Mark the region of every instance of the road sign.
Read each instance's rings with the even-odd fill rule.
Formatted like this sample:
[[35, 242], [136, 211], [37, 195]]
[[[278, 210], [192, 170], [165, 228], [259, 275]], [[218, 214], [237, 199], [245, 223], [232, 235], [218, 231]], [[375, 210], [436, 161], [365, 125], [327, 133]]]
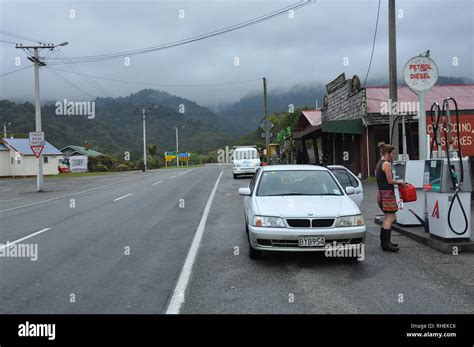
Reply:
[[29, 145], [35, 155], [38, 159], [41, 154], [44, 148], [45, 144], [44, 132], [30, 132], [29, 135]]
[[[264, 132], [265, 133], [261, 133], [261, 137], [264, 138], [266, 137], [266, 133]], [[269, 138], [273, 137], [273, 133], [269, 133]]]
[[[266, 129], [266, 124], [265, 119], [261, 121], [259, 125], [261, 129], [265, 131]], [[272, 129], [274, 125], [274, 124], [269, 121], [269, 129]]]
[[30, 132], [29, 135], [29, 143], [30, 147], [33, 146], [44, 146], [45, 145], [44, 132]]
[[427, 56], [417, 56], [410, 59], [405, 65], [403, 70], [403, 74], [405, 81], [410, 88], [416, 92], [420, 92], [428, 90], [435, 85], [438, 78], [438, 68], [434, 60]]
[[183, 153], [179, 153], [179, 157], [182, 158], [186, 157], [190, 157], [190, 153], [184, 152]]
[[[425, 108], [425, 93], [434, 86], [438, 78], [438, 68], [435, 62], [427, 55], [414, 56], [404, 65], [403, 73], [405, 81], [411, 90], [418, 95], [419, 111], [417, 115], [418, 123], [419, 153], [419, 159], [424, 160], [428, 158], [428, 147]], [[402, 119], [404, 125], [404, 116]]]
[[31, 148], [37, 159], [38, 158], [41, 154], [44, 148], [44, 146], [31, 146]]

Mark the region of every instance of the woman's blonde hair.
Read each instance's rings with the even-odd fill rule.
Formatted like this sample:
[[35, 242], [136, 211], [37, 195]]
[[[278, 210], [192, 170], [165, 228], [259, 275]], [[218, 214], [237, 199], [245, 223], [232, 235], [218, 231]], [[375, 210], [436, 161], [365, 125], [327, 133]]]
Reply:
[[387, 153], [389, 154], [393, 152], [395, 148], [395, 147], [389, 144], [385, 144], [382, 140], [382, 142], [379, 142], [378, 146], [380, 149], [381, 156], [383, 156]]

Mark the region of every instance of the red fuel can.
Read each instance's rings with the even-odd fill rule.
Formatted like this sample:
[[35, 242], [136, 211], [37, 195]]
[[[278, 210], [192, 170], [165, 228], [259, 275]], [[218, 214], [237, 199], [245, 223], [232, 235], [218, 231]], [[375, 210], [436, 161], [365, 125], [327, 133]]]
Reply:
[[408, 183], [403, 187], [404, 186], [399, 186], [399, 188], [400, 196], [404, 203], [411, 202], [413, 202], [417, 200], [417, 195], [415, 186], [412, 185]]

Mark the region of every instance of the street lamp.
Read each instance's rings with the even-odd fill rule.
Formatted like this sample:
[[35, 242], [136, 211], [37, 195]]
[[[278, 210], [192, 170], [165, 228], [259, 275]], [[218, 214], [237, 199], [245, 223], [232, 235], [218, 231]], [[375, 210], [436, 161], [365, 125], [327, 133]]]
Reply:
[[[42, 132], [40, 96], [39, 70], [41, 66], [46, 66], [46, 63], [40, 59], [39, 54], [39, 50], [44, 49], [48, 49], [52, 50], [57, 47], [66, 46], [69, 42], [63, 42], [57, 45], [50, 43], [41, 43], [38, 45], [32, 45], [30, 46], [21, 44], [17, 44], [15, 48], [24, 50], [33, 55], [26, 58], [34, 63], [35, 89], [35, 128], [36, 132]], [[38, 159], [37, 182], [37, 191], [39, 192], [43, 190], [43, 158], [40, 152]]]

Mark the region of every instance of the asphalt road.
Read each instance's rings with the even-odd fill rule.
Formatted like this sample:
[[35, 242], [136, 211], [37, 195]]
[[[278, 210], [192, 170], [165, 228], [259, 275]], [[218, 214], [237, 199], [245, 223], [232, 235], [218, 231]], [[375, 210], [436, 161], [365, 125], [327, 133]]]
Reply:
[[[61, 186], [65, 189], [51, 189], [48, 193], [33, 194], [36, 205], [16, 208], [10, 204], [7, 209], [0, 209], [1, 243], [5, 244], [47, 228], [51, 229], [23, 241], [23, 243], [38, 243], [38, 258], [35, 262], [27, 258], [0, 258], [0, 313], [159, 313], [164, 312], [210, 192], [220, 172], [219, 167], [204, 167], [194, 169], [164, 170], [145, 173], [126, 174], [107, 178], [89, 177], [82, 190], [90, 190], [82, 194], [79, 186], [70, 191], [64, 188], [67, 184], [74, 185], [77, 179], [51, 179], [47, 181], [53, 187]], [[22, 196], [19, 202], [24, 205], [30, 202]], [[39, 204], [38, 195], [42, 198], [50, 201]], [[75, 199], [75, 207], [71, 208], [71, 199]]]
[[208, 165], [199, 168], [162, 170], [91, 177], [46, 179], [46, 193], [33, 193], [34, 180], [0, 180], [0, 244], [32, 236], [20, 242], [38, 244], [38, 258], [35, 262], [27, 258], [0, 258], [0, 313], [165, 313], [216, 181], [223, 171], [202, 232], [202, 236], [181, 307], [181, 313], [474, 313], [474, 258], [473, 254], [444, 255], [400, 235], [393, 236], [402, 248], [398, 254], [385, 253], [379, 248], [378, 227], [372, 223], [374, 215], [378, 213], [374, 200], [375, 192], [373, 184], [365, 184], [365, 200], [362, 208], [369, 233], [365, 251], [365, 259], [361, 262], [315, 254], [270, 254], [259, 260], [250, 260], [244, 228], [242, 199], [237, 193], [237, 188], [248, 185], [248, 177], [234, 180], [229, 166]]

